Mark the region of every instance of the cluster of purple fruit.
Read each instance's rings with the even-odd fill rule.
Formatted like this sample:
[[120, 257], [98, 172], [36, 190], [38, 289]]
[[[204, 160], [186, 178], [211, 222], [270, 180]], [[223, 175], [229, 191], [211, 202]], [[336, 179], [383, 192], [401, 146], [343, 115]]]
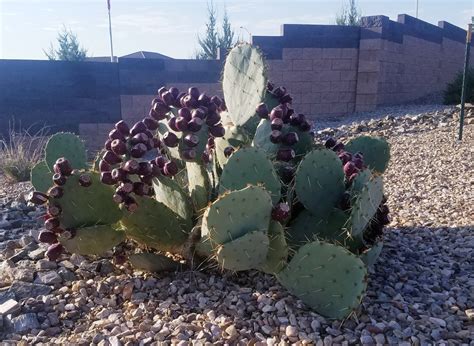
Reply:
[[290, 216], [290, 207], [287, 202], [286, 204], [285, 202], [282, 202], [275, 205], [272, 210], [272, 219], [273, 219], [281, 223], [287, 222]]
[[280, 103], [270, 111], [265, 103], [261, 103], [256, 107], [256, 111], [259, 116], [264, 119], [269, 119], [271, 122], [271, 126], [270, 141], [275, 144], [279, 144], [284, 145], [277, 151], [277, 160], [288, 162], [295, 158], [295, 152], [291, 147], [298, 143], [299, 140], [298, 133], [294, 131], [289, 131], [284, 133], [283, 129], [284, 125], [289, 125], [303, 132], [307, 132], [310, 130], [311, 126], [303, 114], [296, 114], [293, 109], [288, 106], [292, 100], [290, 95], [286, 93], [286, 89], [282, 86], [272, 90], [272, 94], [279, 99]]
[[[178, 171], [178, 167], [176, 163], [167, 159], [160, 151], [162, 144], [160, 140], [152, 133], [158, 128], [158, 122], [151, 117], [147, 117], [136, 123], [130, 128], [123, 120], [116, 123], [113, 130], [110, 131], [108, 138], [105, 144], [106, 151], [99, 163], [99, 169], [101, 173], [101, 182], [108, 185], [116, 185], [116, 190], [113, 198], [116, 203], [124, 205], [131, 212], [135, 211], [138, 206], [135, 199], [130, 195], [133, 193], [138, 196], [148, 196], [153, 195], [152, 182], [153, 178], [162, 174], [168, 176], [174, 176]], [[143, 158], [149, 151], [154, 149], [158, 152], [157, 156], [151, 160], [143, 160]], [[133, 178], [133, 176], [139, 177], [139, 181]]]
[[[163, 144], [170, 148], [178, 146], [180, 140], [176, 133], [183, 132], [182, 138], [183, 146], [180, 150], [181, 157], [185, 160], [192, 161], [196, 159], [197, 154], [196, 147], [200, 143], [200, 138], [196, 133], [200, 131], [205, 123], [208, 128], [208, 138], [206, 149], [201, 155], [202, 160], [207, 163], [212, 158], [211, 153], [214, 146], [214, 137], [223, 137], [225, 130], [221, 123], [221, 119], [220, 112], [226, 110], [225, 102], [217, 96], [208, 97], [205, 93], [200, 93], [199, 89], [195, 87], [190, 87], [187, 93], [181, 92], [175, 87], [168, 89], [163, 87], [158, 90], [158, 97], [152, 100], [152, 107], [150, 111], [150, 116], [156, 119], [161, 120], [167, 118], [168, 127], [172, 130], [164, 134], [162, 138]], [[167, 114], [172, 114], [168, 118]]]
[[347, 181], [351, 182], [357, 177], [358, 173], [366, 167], [364, 163], [363, 153], [359, 152], [352, 154], [344, 150], [344, 144], [338, 141], [333, 138], [328, 138], [324, 144], [326, 148], [331, 149], [337, 153], [341, 161], [342, 161], [344, 173]]
[[367, 243], [371, 245], [382, 236], [384, 227], [390, 223], [389, 214], [389, 208], [386, 203], [387, 201], [385, 195], [374, 217], [370, 222], [366, 232], [364, 234], [364, 239]]
[[73, 229], [64, 229], [60, 227], [60, 222], [59, 217], [62, 211], [61, 207], [53, 201], [61, 198], [64, 194], [63, 186], [70, 175], [79, 174], [78, 181], [80, 186], [87, 187], [93, 183], [90, 175], [86, 173], [78, 173], [72, 169], [72, 167], [68, 160], [64, 158], [59, 158], [53, 166], [54, 171], [53, 180], [54, 186], [50, 188], [46, 194], [41, 192], [35, 191], [31, 193], [28, 199], [33, 203], [37, 205], [44, 205], [48, 202], [47, 211], [44, 217], [44, 225], [45, 229], [39, 235], [39, 241], [50, 244], [46, 253], [50, 260], [56, 260], [64, 250], [62, 245], [58, 241], [58, 236], [60, 235], [68, 239], [73, 238], [75, 233]]

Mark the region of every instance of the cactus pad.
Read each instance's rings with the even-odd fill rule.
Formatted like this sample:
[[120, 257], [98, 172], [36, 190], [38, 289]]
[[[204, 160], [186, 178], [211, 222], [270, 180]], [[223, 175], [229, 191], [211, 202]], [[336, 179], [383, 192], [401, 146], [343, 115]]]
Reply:
[[208, 173], [205, 168], [197, 163], [191, 162], [187, 162], [186, 167], [188, 183], [188, 189], [190, 193], [195, 211], [199, 213], [202, 210], [207, 207], [210, 195], [210, 186], [209, 177]]
[[345, 149], [351, 153], [362, 152], [364, 159], [365, 164], [371, 169], [380, 173], [383, 173], [386, 169], [388, 165], [390, 157], [390, 148], [388, 143], [385, 139], [378, 137], [361, 136], [351, 140], [345, 145]]
[[58, 133], [52, 136], [51, 136], [46, 145], [45, 152], [45, 160], [50, 171], [53, 172], [53, 166], [58, 158], [63, 157], [67, 158], [71, 165], [75, 169], [80, 169], [87, 168], [87, 156], [85, 146], [82, 140], [77, 136], [71, 133]]
[[78, 228], [99, 225], [99, 224], [106, 225], [112, 224], [118, 221], [122, 215], [118, 206], [112, 199], [114, 191], [112, 187], [102, 184], [98, 173], [94, 172], [88, 172], [91, 178], [92, 184], [87, 187], [80, 186], [79, 181], [79, 174], [74, 174], [68, 177], [66, 183], [63, 187], [64, 191], [64, 195], [59, 199], [57, 199], [55, 203], [59, 204], [62, 210], [60, 220], [63, 228]]
[[141, 270], [149, 272], [154, 272], [173, 271], [179, 268], [180, 264], [181, 263], [173, 261], [171, 258], [160, 254], [150, 253], [137, 253], [129, 256], [129, 260], [133, 267], [137, 270]]
[[285, 266], [287, 262], [288, 254], [288, 247], [286, 242], [284, 229], [280, 223], [276, 221], [271, 221], [269, 230], [268, 231], [269, 244], [268, 249], [268, 253], [265, 261], [258, 269], [270, 274], [280, 272]]
[[305, 245], [301, 247], [285, 269], [278, 274], [279, 281], [292, 293], [317, 312], [329, 318], [344, 318], [358, 307], [366, 288], [366, 268], [363, 262], [356, 256], [339, 246], [317, 241]]
[[354, 236], [361, 234], [375, 214], [383, 198], [383, 182], [381, 176], [377, 176], [369, 180], [357, 197], [352, 207], [351, 216], [351, 235]]
[[269, 239], [265, 232], [257, 230], [245, 234], [243, 236], [219, 246], [217, 253], [217, 260], [221, 267], [230, 270], [237, 271], [248, 270], [260, 267], [265, 262], [267, 255], [269, 243]]
[[219, 193], [223, 193], [226, 191], [232, 191], [241, 189], [249, 184], [256, 185], [262, 185], [271, 195], [273, 203], [279, 202], [281, 195], [281, 183], [272, 163], [268, 158], [264, 151], [254, 148], [242, 148], [231, 155], [227, 163], [224, 167], [220, 180]]
[[370, 169], [365, 169], [360, 172], [359, 172], [357, 176], [352, 183], [351, 188], [351, 193], [352, 197], [357, 196], [362, 190], [369, 180], [371, 179], [372, 175]]
[[299, 166], [296, 173], [295, 184], [295, 190], [298, 198], [305, 207], [314, 215], [321, 218], [330, 213], [340, 200], [345, 188], [344, 183], [344, 175], [341, 162], [336, 153], [327, 149], [320, 149], [318, 150], [313, 150], [304, 157]]
[[225, 128], [225, 133], [223, 137], [215, 139], [216, 151], [216, 155], [219, 163], [222, 168], [227, 162], [228, 158], [224, 154], [224, 149], [230, 146], [236, 149], [236, 150], [241, 147], [250, 142], [249, 135], [242, 127], [227, 125]]
[[377, 241], [371, 248], [367, 250], [362, 254], [360, 256], [361, 260], [368, 266], [373, 266], [376, 262], [382, 251], [383, 247], [383, 242], [381, 241]]
[[122, 231], [113, 229], [110, 225], [97, 225], [99, 226], [94, 226], [77, 229], [75, 235], [72, 239], [65, 239], [59, 238], [61, 243], [70, 253], [74, 253], [82, 255], [101, 255], [120, 243], [125, 240], [125, 233]]
[[245, 234], [257, 230], [266, 231], [269, 227], [272, 205], [270, 196], [266, 190], [261, 187], [253, 186], [249, 186], [241, 190], [228, 193], [217, 199], [206, 211], [203, 218], [202, 229], [203, 236], [209, 236], [213, 244], [221, 244], [226, 243], [241, 237]]
[[51, 186], [52, 184], [52, 179], [53, 173], [49, 169], [45, 161], [40, 161], [33, 167], [30, 174], [31, 178], [31, 182], [36, 191], [46, 192]]
[[177, 214], [177, 215], [186, 220], [191, 220], [193, 214], [193, 210], [191, 202], [188, 195], [181, 187], [176, 181], [168, 177], [162, 175], [153, 179], [153, 186], [155, 193], [155, 198], [158, 202], [162, 203]]
[[192, 227], [191, 220], [186, 220], [182, 218], [164, 204], [148, 197], [135, 197], [139, 207], [136, 211], [132, 213], [124, 210], [124, 216], [120, 221], [127, 235], [136, 241], [158, 250], [167, 251], [175, 250], [184, 244]]
[[255, 110], [257, 105], [263, 101], [266, 93], [267, 80], [266, 75], [264, 58], [258, 49], [247, 43], [243, 43], [235, 47], [229, 52], [225, 62], [223, 76], [223, 82], [222, 86], [227, 108], [233, 123], [238, 126], [245, 126], [246, 128], [254, 130], [258, 122], [258, 117]]

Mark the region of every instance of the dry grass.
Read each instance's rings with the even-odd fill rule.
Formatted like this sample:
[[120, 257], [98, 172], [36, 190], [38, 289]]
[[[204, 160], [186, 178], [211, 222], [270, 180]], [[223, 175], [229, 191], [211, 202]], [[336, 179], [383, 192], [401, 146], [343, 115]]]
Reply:
[[44, 127], [32, 132], [31, 127], [25, 130], [16, 130], [14, 124], [10, 124], [8, 138], [4, 138], [0, 140], [0, 173], [4, 174], [10, 182], [15, 182], [28, 181], [30, 178], [30, 172], [33, 166], [43, 158], [44, 148], [48, 139], [48, 128]]

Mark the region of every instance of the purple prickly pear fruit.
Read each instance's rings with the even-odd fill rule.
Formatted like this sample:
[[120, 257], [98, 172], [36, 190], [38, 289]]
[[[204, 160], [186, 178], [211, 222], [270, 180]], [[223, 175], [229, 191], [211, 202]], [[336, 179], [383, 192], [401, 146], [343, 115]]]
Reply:
[[167, 92], [169, 90], [165, 87], [163, 86], [159, 88], [157, 92], [157, 94], [161, 97], [163, 93]]
[[282, 148], [278, 150], [277, 155], [277, 160], [288, 162], [294, 159], [296, 155], [294, 150], [290, 148]]
[[52, 181], [53, 179], [54, 184], [58, 186], [62, 186], [66, 183], [67, 179], [66, 177], [58, 173], [55, 173], [53, 176]]
[[173, 130], [174, 131], [178, 132], [179, 131], [176, 125], [176, 123], [177, 117], [173, 117], [175, 116], [171, 117], [168, 121], [168, 124], [169, 128]]
[[226, 111], [227, 109], [226, 104], [224, 99], [222, 99], [222, 102], [220, 106], [219, 107], [219, 111]]
[[208, 108], [208, 112], [211, 113], [216, 113], [218, 109], [218, 108], [214, 103], [210, 102], [207, 107]]
[[50, 261], [56, 261], [64, 251], [64, 247], [59, 243], [56, 243], [49, 246], [46, 252], [46, 255]]
[[331, 137], [330, 137], [324, 142], [324, 146], [329, 149], [332, 149], [337, 143], [335, 139]]
[[198, 103], [197, 99], [190, 95], [186, 95], [183, 99], [182, 106], [190, 108], [194, 108], [198, 107], [199, 103]]
[[211, 97], [210, 101], [215, 104], [215, 105], [219, 107], [222, 103], [222, 100], [217, 96], [215, 95]]
[[206, 119], [206, 124], [210, 126], [213, 126], [217, 124], [221, 121], [221, 119], [220, 115], [214, 112], [214, 113], [209, 113]]
[[381, 214], [388, 215], [389, 213], [389, 208], [386, 204], [382, 204], [379, 208]]
[[124, 135], [119, 131], [116, 129], [112, 129], [109, 133], [108, 137], [112, 140], [116, 140], [117, 139], [121, 141], [125, 141], [125, 135]]
[[127, 179], [127, 172], [121, 168], [116, 168], [111, 171], [112, 177], [114, 180], [115, 181], [122, 181], [126, 179]]
[[298, 134], [295, 132], [287, 132], [282, 138], [283, 143], [286, 145], [290, 146], [296, 144], [299, 140]]
[[217, 125], [218, 126], [213, 126], [209, 127], [209, 132], [215, 137], [223, 137], [225, 134], [225, 130], [223, 126]]
[[224, 149], [224, 155], [227, 159], [229, 157], [234, 153], [235, 149], [233, 147], [229, 146], [225, 148]]
[[364, 168], [364, 163], [362, 159], [360, 158], [353, 158], [352, 162], [353, 162], [356, 167], [356, 168], [360, 170]]
[[155, 120], [163, 120], [166, 116], [166, 115], [169, 111], [170, 110], [168, 106], [167, 106], [161, 101], [156, 103], [155, 103], [153, 107], [153, 113], [150, 114], [151, 116], [155, 118]]
[[150, 141], [152, 147], [155, 148], [161, 148], [162, 145], [160, 140], [158, 138], [154, 137], [150, 139], [151, 143]]
[[190, 109], [186, 107], [185, 107], [178, 109], [178, 116], [183, 118], [187, 120], [189, 122], [191, 120], [192, 116]]
[[179, 116], [176, 120], [176, 127], [178, 130], [179, 131], [185, 131], [187, 130], [188, 122], [184, 117]]
[[203, 93], [199, 95], [198, 100], [199, 104], [202, 105], [203, 105], [207, 107], [208, 106], [210, 102], [210, 98], [204, 93]]
[[130, 196], [127, 196], [124, 203], [126, 208], [128, 212], [132, 213], [136, 211], [138, 209], [138, 205], [134, 198]]
[[118, 163], [122, 162], [122, 159], [116, 154], [112, 151], [108, 151], [103, 155], [102, 160], [103, 160], [109, 164], [112, 165], [118, 164]]
[[146, 175], [144, 176], [140, 176], [140, 181], [143, 182], [143, 183], [151, 186], [153, 180], [153, 176], [151, 175]]
[[379, 221], [382, 225], [386, 225], [390, 223], [390, 220], [388, 215], [382, 215], [379, 220]]
[[111, 150], [111, 146], [112, 140], [109, 139], [108, 138], [104, 144], [105, 149], [110, 151]]
[[79, 185], [83, 187], [89, 187], [92, 183], [92, 179], [90, 175], [85, 173], [84, 173], [80, 175], [78, 179]]
[[131, 136], [135, 136], [136, 134], [145, 132], [147, 129], [145, 124], [141, 121], [135, 123], [132, 128], [131, 127], [130, 134]]
[[260, 118], [265, 119], [267, 119], [269, 114], [269, 111], [267, 105], [264, 103], [260, 103], [256, 108], [256, 112]]
[[354, 154], [354, 158], [357, 158], [363, 160], [364, 157], [363, 156], [362, 152], [358, 152]]
[[275, 144], [280, 143], [282, 139], [282, 135], [281, 131], [275, 130], [273, 130], [270, 135], [270, 141]]
[[191, 87], [188, 89], [188, 93], [189, 95], [197, 100], [199, 98], [200, 94], [199, 89], [196, 87]]
[[159, 156], [155, 158], [155, 163], [159, 168], [163, 168], [165, 164], [167, 161], [167, 159], [163, 156]]
[[100, 181], [104, 184], [109, 185], [113, 185], [117, 182], [112, 178], [112, 175], [110, 171], [105, 171], [107, 172], [101, 172], [101, 174]]
[[311, 124], [306, 120], [305, 120], [299, 125], [299, 129], [304, 132], [306, 132], [310, 131], [311, 127]]
[[193, 160], [195, 159], [197, 154], [195, 149], [184, 149], [181, 154], [184, 160]]
[[123, 136], [128, 136], [130, 132], [130, 130], [126, 122], [122, 120], [121, 120], [115, 124], [115, 129], [119, 131]]
[[145, 161], [144, 162], [140, 162], [139, 165], [138, 174], [141, 175], [151, 175], [152, 173], [152, 167], [150, 163]]
[[[358, 172], [358, 170], [357, 168], [352, 161], [349, 161], [345, 163], [343, 167], [344, 173], [347, 176], [345, 177], [350, 177], [354, 174]], [[350, 178], [349, 180], [351, 180]]]
[[202, 119], [195, 117], [197, 118], [192, 118], [190, 122], [188, 124], [188, 130], [192, 132], [197, 132], [201, 129], [204, 122]]
[[295, 170], [291, 165], [287, 165], [282, 168], [281, 168], [279, 172], [281, 177], [282, 181], [287, 184], [291, 182], [293, 179], [295, 174]]
[[188, 94], [185, 92], [180, 92], [176, 98], [176, 99], [180, 101], [181, 104], [181, 100]]
[[50, 205], [49, 207], [48, 205], [47, 211], [48, 215], [50, 215], [52, 217], [56, 217], [60, 215], [62, 210], [60, 206], [58, 205]]
[[142, 120], [143, 122], [147, 128], [148, 129], [153, 131], [157, 129], [159, 126], [158, 122], [152, 118], [150, 117], [146, 117]]
[[161, 175], [161, 168], [158, 166], [154, 164], [152, 164], [152, 174], [150, 174], [154, 177], [157, 177]]
[[36, 205], [43, 205], [48, 202], [49, 196], [44, 193], [38, 191], [34, 191], [29, 194], [27, 200]]
[[114, 195], [112, 197], [113, 201], [118, 204], [120, 204], [124, 202], [124, 197], [123, 195], [118, 193], [114, 193]]
[[283, 120], [279, 118], [274, 118], [271, 122], [271, 128], [272, 130], [276, 130], [281, 131], [283, 127]]
[[172, 93], [168, 91], [167, 91], [163, 93], [162, 92], [161, 97], [165, 105], [170, 106], [174, 105], [175, 101], [175, 99]]
[[211, 155], [206, 149], [201, 155], [201, 160], [206, 164], [210, 163], [211, 161], [212, 156]]
[[283, 109], [281, 107], [277, 106], [278, 107], [273, 108], [271, 112], [270, 113], [270, 119], [273, 120], [275, 118], [280, 118], [280, 120], [283, 116]]
[[123, 170], [127, 173], [131, 174], [135, 174], [138, 172], [139, 168], [139, 163], [135, 160], [131, 159], [131, 160], [126, 161], [123, 166]]
[[58, 158], [53, 166], [53, 169], [55, 173], [57, 173], [67, 176], [71, 175], [72, 171], [73, 170], [71, 165], [68, 160], [63, 157], [59, 158]]
[[198, 145], [199, 143], [199, 138], [197, 135], [191, 134], [189, 134], [185, 136], [183, 140], [185, 145], [189, 147], [194, 147]]
[[352, 155], [348, 152], [344, 151], [340, 151], [338, 154], [339, 159], [341, 160], [343, 165], [344, 165], [352, 159]]
[[192, 116], [192, 118], [197, 118], [204, 119], [206, 116], [206, 114], [203, 109], [199, 108], [196, 108], [191, 112]]
[[338, 152], [342, 150], [344, 150], [345, 147], [343, 143], [339, 142], [332, 148], [333, 151]]
[[62, 234], [63, 237], [67, 239], [72, 239], [76, 235], [76, 231], [73, 229], [70, 228], [65, 230], [64, 231]]
[[103, 160], [100, 160], [99, 163], [99, 171], [102, 172], [111, 171], [112, 168], [110, 164]]
[[167, 132], [163, 137], [163, 143], [168, 147], [176, 147], [178, 144], [178, 138], [175, 134], [171, 132]]
[[289, 103], [291, 104], [293, 99], [292, 98], [290, 94], [286, 94], [284, 95], [280, 98], [280, 102], [283, 103]]
[[129, 193], [133, 192], [133, 183], [131, 182], [122, 182], [118, 188], [116, 189], [116, 193], [124, 195], [131, 194]]
[[41, 231], [38, 237], [38, 240], [43, 243], [52, 244], [57, 243], [58, 241], [57, 236], [54, 232], [50, 231]]
[[267, 86], [266, 86], [268, 91], [272, 91], [274, 88], [274, 84], [270, 82], [267, 82]]
[[290, 125], [298, 127], [305, 119], [305, 118], [303, 114], [294, 114], [290, 116]]
[[207, 150], [214, 149], [215, 147], [215, 141], [213, 137], [209, 137], [207, 141], [206, 148]]
[[274, 96], [280, 99], [282, 97], [286, 94], [286, 88], [281, 86], [273, 90], [273, 94], [276, 95]]
[[140, 143], [146, 144], [149, 140], [150, 137], [147, 134], [143, 133], [139, 133], [135, 135], [130, 139], [130, 144], [134, 145]]
[[142, 182], [136, 182], [134, 183], [133, 184], [133, 191], [136, 195], [141, 196], [148, 195], [150, 187], [146, 184]]
[[288, 204], [286, 203], [279, 203], [273, 208], [272, 213], [272, 219], [273, 219], [279, 222], [284, 222], [289, 218], [290, 214], [290, 208]]
[[177, 164], [173, 161], [169, 161], [167, 162], [166, 162], [163, 168], [163, 173], [167, 176], [173, 176], [177, 174], [178, 172], [178, 168]]
[[131, 148], [130, 153], [131, 156], [135, 158], [141, 158], [147, 151], [147, 147], [146, 145], [142, 143], [139, 143], [137, 144]]
[[47, 230], [51, 230], [56, 228], [59, 227], [60, 223], [59, 219], [56, 217], [52, 217], [45, 221], [44, 226]]
[[169, 90], [169, 91], [175, 99], [178, 97], [179, 93], [179, 89], [175, 87], [171, 87]]
[[63, 196], [64, 192], [63, 188], [60, 186], [53, 186], [55, 187], [51, 187], [48, 191], [48, 195], [52, 198], [60, 198]]
[[111, 144], [111, 148], [114, 153], [118, 155], [125, 155], [127, 152], [127, 148], [126, 143], [118, 139], [114, 139]]

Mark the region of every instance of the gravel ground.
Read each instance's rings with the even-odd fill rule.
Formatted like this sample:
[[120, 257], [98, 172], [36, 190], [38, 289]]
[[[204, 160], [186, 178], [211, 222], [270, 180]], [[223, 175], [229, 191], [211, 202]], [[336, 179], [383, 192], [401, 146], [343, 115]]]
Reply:
[[[474, 188], [473, 171], [474, 125], [466, 125], [464, 142], [455, 142], [456, 126], [454, 111], [442, 107], [413, 106], [388, 113], [380, 112], [378, 120], [363, 120], [361, 115], [352, 126], [350, 120], [332, 124], [343, 127], [327, 129], [319, 126], [318, 138], [331, 134], [341, 138], [370, 133], [388, 137], [392, 147], [392, 159], [384, 179], [393, 221], [385, 231], [385, 245], [378, 263], [371, 269], [368, 291], [358, 314], [345, 321], [329, 321], [305, 308], [301, 302], [286, 293], [271, 276], [251, 271], [234, 275], [212, 271], [193, 271], [162, 275], [152, 275], [133, 271], [127, 266], [115, 268], [108, 258], [95, 261], [74, 255], [58, 264], [45, 260], [43, 246], [36, 243], [41, 212], [13, 198], [15, 191], [4, 191], [4, 185], [0, 180], [0, 199], [7, 194], [0, 211], [0, 254], [3, 261], [0, 268], [0, 304], [10, 299], [10, 307], [0, 306], [0, 340], [22, 341], [29, 344], [34, 342], [112, 345], [130, 345], [162, 342], [184, 345], [199, 340], [201, 344], [263, 344], [291, 343], [327, 345], [334, 344], [474, 344]], [[16, 192], [29, 188], [23, 184]]]

